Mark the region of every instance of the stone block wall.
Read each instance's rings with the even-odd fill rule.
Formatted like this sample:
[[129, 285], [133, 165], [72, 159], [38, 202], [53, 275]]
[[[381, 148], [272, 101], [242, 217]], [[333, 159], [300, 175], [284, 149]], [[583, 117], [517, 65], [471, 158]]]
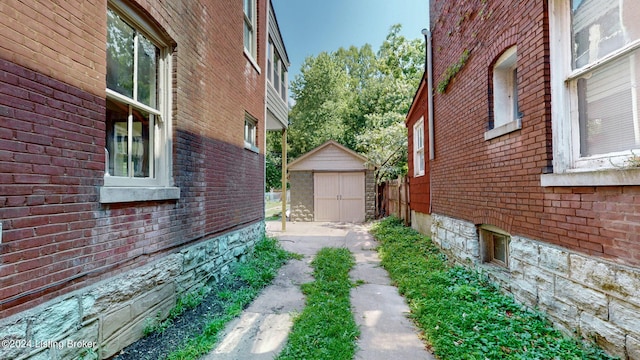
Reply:
[[264, 222], [258, 222], [241, 229], [196, 244], [154, 262], [85, 288], [64, 295], [27, 311], [0, 321], [0, 359], [35, 359], [108, 358], [141, 337], [149, 319], [165, 318], [178, 299], [185, 294], [220, 281], [222, 277], [230, 272], [230, 266], [239, 261], [244, 261], [245, 256], [264, 235]]
[[289, 179], [291, 187], [290, 212], [290, 221], [301, 221], [310, 222], [314, 221], [314, 179], [313, 172], [309, 171], [293, 171], [289, 173]]
[[476, 227], [473, 223], [441, 215], [433, 214], [432, 240], [456, 262], [475, 267], [499, 284], [504, 291], [512, 294], [517, 301], [531, 308], [537, 308], [547, 313], [553, 324], [567, 334], [578, 334], [584, 338], [593, 340], [606, 351], [623, 359], [640, 360], [640, 270], [524, 237], [512, 236], [509, 245], [509, 268], [480, 263], [480, 244]]
[[375, 174], [373, 170], [367, 170], [365, 174], [365, 220], [371, 220], [375, 219], [376, 209], [375, 210], [376, 189]]

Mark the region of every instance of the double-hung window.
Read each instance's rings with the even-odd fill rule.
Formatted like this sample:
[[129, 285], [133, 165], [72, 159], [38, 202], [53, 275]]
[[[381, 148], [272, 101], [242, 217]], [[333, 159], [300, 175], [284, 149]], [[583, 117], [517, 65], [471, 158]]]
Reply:
[[608, 169], [627, 168], [631, 158], [640, 155], [640, 121], [638, 84], [640, 79], [640, 4], [637, 0], [551, 0], [550, 5], [551, 46], [552, 116], [554, 142], [554, 173], [574, 173]]
[[280, 76], [281, 70], [281, 60], [279, 55], [276, 51], [274, 54], [274, 74], [273, 76], [274, 80], [273, 85], [277, 92], [279, 92], [280, 88], [281, 74]]
[[288, 82], [286, 65], [276, 47], [270, 38], [269, 38], [267, 53], [267, 78], [269, 82], [274, 88], [275, 92], [279, 94], [282, 100], [286, 102], [287, 96], [287, 87]]
[[[150, 188], [167, 187], [171, 186], [170, 156], [171, 152], [169, 111], [170, 107], [170, 46], [162, 40], [161, 36], [156, 32], [123, 2], [114, 0], [109, 2], [107, 13], [107, 30], [106, 121], [105, 168], [104, 187], [101, 191], [101, 202], [129, 201], [176, 197], [177, 191], [166, 191], [147, 193], [136, 190], [137, 195], [132, 198], [125, 196], [126, 188], [145, 187]], [[111, 195], [118, 194], [115, 198]]]
[[245, 114], [244, 138], [245, 148], [249, 149], [253, 151], [259, 151], [257, 144], [257, 120], [248, 114]]
[[244, 47], [246, 52], [250, 55], [252, 59], [256, 59], [256, 30], [255, 32], [256, 24], [256, 0], [243, 0], [244, 18]]
[[282, 100], [286, 102], [287, 94], [287, 72], [283, 62], [281, 60], [280, 63], [281, 67], [280, 74], [280, 95], [282, 99]]
[[273, 84], [273, 65], [274, 49], [274, 45], [270, 37], [268, 41], [267, 56], [267, 78], [269, 82], [269, 83]]
[[424, 142], [424, 119], [422, 116], [419, 121], [414, 125], [413, 130], [413, 148], [414, 176], [423, 176], [425, 173], [425, 165]]

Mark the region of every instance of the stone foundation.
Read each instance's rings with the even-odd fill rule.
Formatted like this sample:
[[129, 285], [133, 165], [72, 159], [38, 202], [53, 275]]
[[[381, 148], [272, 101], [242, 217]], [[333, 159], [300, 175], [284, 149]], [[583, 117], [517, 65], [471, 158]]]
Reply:
[[490, 264], [482, 264], [480, 258], [480, 242], [475, 224], [433, 213], [432, 240], [456, 262], [475, 267], [501, 286], [504, 291], [512, 294], [517, 301], [531, 308], [537, 308], [545, 312], [557, 328], [570, 335], [578, 335], [594, 341], [606, 351], [623, 359], [640, 360], [640, 270], [572, 251], [542, 242], [518, 236], [511, 236], [509, 247], [509, 267], [505, 268]]
[[230, 271], [230, 267], [233, 263], [244, 260], [245, 256], [264, 235], [264, 222], [259, 222], [233, 232], [198, 243], [177, 253], [166, 256], [152, 263], [93, 285], [65, 295], [32, 309], [0, 321], [0, 359], [73, 359], [77, 358], [98, 359], [109, 358], [128, 345], [142, 337], [144, 329], [150, 319], [164, 319], [175, 305], [176, 300], [187, 293], [217, 282]]

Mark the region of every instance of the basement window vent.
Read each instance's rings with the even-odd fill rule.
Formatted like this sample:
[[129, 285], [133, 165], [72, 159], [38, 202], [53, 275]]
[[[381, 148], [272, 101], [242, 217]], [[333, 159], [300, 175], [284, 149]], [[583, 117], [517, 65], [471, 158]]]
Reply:
[[480, 237], [481, 259], [482, 263], [489, 263], [504, 267], [509, 267], [509, 251], [510, 235], [506, 232], [496, 227], [488, 225], [484, 225], [480, 227]]

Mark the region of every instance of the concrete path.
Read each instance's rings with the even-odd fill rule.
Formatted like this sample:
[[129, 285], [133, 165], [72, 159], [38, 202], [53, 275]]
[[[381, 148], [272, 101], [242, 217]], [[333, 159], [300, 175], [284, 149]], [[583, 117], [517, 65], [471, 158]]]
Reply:
[[278, 238], [285, 249], [305, 256], [302, 260], [292, 260], [280, 270], [273, 284], [266, 288], [243, 313], [241, 317], [229, 323], [218, 346], [203, 359], [220, 359], [272, 359], [282, 350], [292, 325], [292, 316], [304, 310], [304, 297], [300, 290], [300, 284], [313, 281], [310, 264], [317, 251], [324, 247], [346, 247], [355, 255], [356, 265], [350, 274], [353, 281], [361, 280], [365, 283], [351, 290], [351, 299], [355, 319], [361, 330], [356, 359], [376, 360], [381, 359], [435, 359], [419, 339], [416, 327], [405, 317], [409, 309], [395, 287], [391, 286], [387, 272], [379, 266], [380, 260], [374, 249], [377, 245], [365, 226], [359, 225], [327, 223], [287, 223], [287, 232], [280, 232], [280, 222], [267, 222], [267, 234]]

